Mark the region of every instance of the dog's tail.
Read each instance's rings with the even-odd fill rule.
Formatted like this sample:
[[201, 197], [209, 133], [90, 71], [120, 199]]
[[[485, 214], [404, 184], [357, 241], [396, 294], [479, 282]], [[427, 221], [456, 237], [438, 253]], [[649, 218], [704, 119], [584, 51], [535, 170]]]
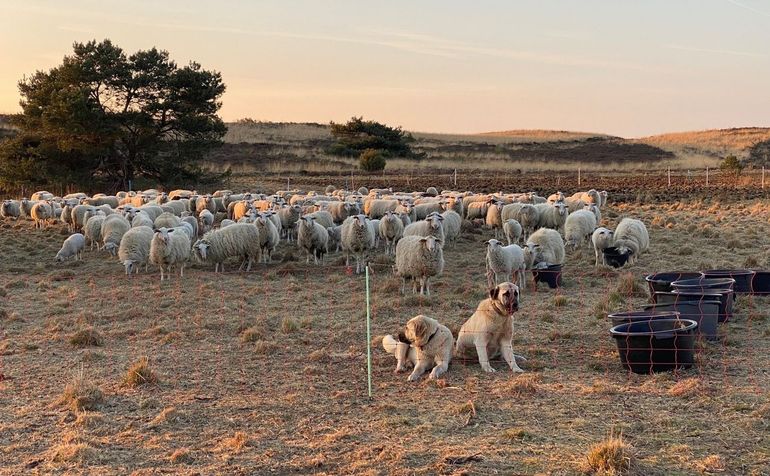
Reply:
[[399, 342], [396, 338], [389, 334], [383, 337], [382, 344], [385, 351], [391, 354], [395, 354], [397, 346]]

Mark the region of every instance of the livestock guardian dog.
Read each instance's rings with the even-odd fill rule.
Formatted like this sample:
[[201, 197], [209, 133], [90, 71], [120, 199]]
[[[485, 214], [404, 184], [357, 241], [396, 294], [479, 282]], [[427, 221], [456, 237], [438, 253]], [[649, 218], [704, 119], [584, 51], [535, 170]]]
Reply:
[[407, 362], [415, 366], [407, 381], [418, 381], [426, 371], [432, 367], [429, 378], [436, 379], [446, 372], [451, 359], [454, 340], [450, 330], [436, 320], [424, 315], [418, 315], [407, 322], [404, 332], [398, 335], [398, 340], [391, 335], [386, 335], [383, 339], [383, 346], [386, 351], [394, 355], [397, 360], [396, 373], [405, 371]]
[[513, 314], [518, 310], [519, 298], [519, 287], [512, 283], [505, 282], [491, 289], [488, 298], [481, 301], [473, 315], [464, 323], [459, 332], [455, 350], [455, 356], [467, 358], [477, 357], [483, 370], [487, 372], [495, 372], [489, 361], [501, 354], [513, 372], [523, 372], [516, 362], [512, 347], [513, 327]]

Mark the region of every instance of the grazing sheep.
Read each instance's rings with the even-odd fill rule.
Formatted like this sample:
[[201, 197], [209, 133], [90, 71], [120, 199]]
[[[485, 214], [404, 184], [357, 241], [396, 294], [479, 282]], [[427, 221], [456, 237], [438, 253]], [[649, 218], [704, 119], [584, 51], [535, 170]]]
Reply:
[[154, 228], [158, 229], [161, 228], [174, 228], [179, 226], [182, 220], [177, 216], [173, 214], [168, 212], [164, 212], [154, 220]]
[[90, 250], [93, 251], [94, 247], [98, 248], [99, 244], [102, 240], [101, 229], [106, 216], [99, 214], [90, 217], [86, 222], [83, 228], [83, 233], [90, 246]]
[[565, 256], [564, 242], [561, 236], [557, 231], [547, 228], [540, 228], [529, 237], [524, 250], [525, 256], [525, 261], [530, 268], [546, 268], [550, 265], [563, 264]]
[[19, 202], [15, 200], [4, 200], [0, 209], [0, 217], [5, 219], [12, 218], [16, 220], [21, 216], [21, 206]]
[[513, 219], [509, 219], [504, 222], [503, 227], [503, 231], [509, 245], [516, 243], [518, 243], [521, 238], [522, 234], [522, 227], [519, 222]]
[[126, 218], [118, 214], [108, 216], [102, 223], [101, 232], [102, 241], [103, 245], [101, 249], [107, 251], [112, 255], [116, 256], [122, 236], [131, 228], [130, 224]]
[[526, 283], [525, 278], [526, 263], [524, 250], [516, 244], [504, 246], [497, 239], [492, 239], [484, 243], [487, 245], [486, 262], [486, 266], [488, 282], [488, 288], [492, 289], [501, 282], [506, 282], [511, 281], [518, 285], [522, 293]]
[[346, 256], [346, 266], [350, 266], [350, 255], [353, 254], [356, 260], [356, 273], [360, 273], [364, 268], [367, 252], [375, 247], [375, 233], [371, 226], [367, 222], [367, 216], [360, 214], [348, 218], [343, 223], [341, 233], [341, 244]]
[[198, 216], [199, 225], [200, 233], [204, 234], [211, 230], [213, 227], [215, 219], [215, 215], [208, 210], [203, 210]]
[[55, 259], [57, 262], [61, 262], [74, 256], [76, 261], [82, 259], [82, 254], [85, 247], [85, 238], [81, 233], [76, 233], [69, 236], [63, 243], [62, 247], [56, 255]]
[[502, 231], [503, 220], [502, 219], [502, 211], [505, 205], [499, 201], [494, 201], [488, 208], [485, 220], [486, 225], [494, 230], [494, 235], [496, 239], [499, 238]]
[[405, 227], [403, 235], [406, 236], [433, 236], [443, 243], [445, 238], [443, 227], [443, 216], [437, 213], [433, 213], [429, 216], [426, 219], [412, 223], [406, 227]]
[[388, 211], [382, 218], [380, 221], [378, 230], [380, 238], [385, 241], [385, 249], [387, 255], [395, 255], [395, 248], [398, 241], [403, 236], [404, 226], [401, 220], [394, 212]]
[[423, 237], [419, 236], [404, 236], [398, 243], [396, 247], [395, 274], [403, 279], [401, 293], [405, 295], [406, 280], [411, 279], [413, 283], [413, 292], [416, 292], [416, 286], [418, 279], [420, 283], [420, 294], [430, 296], [429, 278], [435, 276], [440, 276], [444, 268], [443, 250], [441, 241], [432, 236]]
[[531, 234], [536, 230], [539, 218], [538, 210], [533, 206], [535, 205], [519, 203], [513, 203], [504, 206], [501, 216], [501, 219], [505, 222], [510, 219], [516, 220], [521, 226], [523, 239], [526, 241]]
[[308, 215], [303, 215], [298, 223], [297, 244], [300, 249], [306, 250], [306, 263], [308, 263], [312, 254], [315, 265], [323, 264], [324, 256], [328, 251], [328, 230], [317, 222], [314, 216]]
[[144, 265], [146, 270], [149, 260], [151, 244], [154, 235], [154, 231], [150, 226], [142, 226], [133, 227], [126, 232], [121, 241], [118, 252], [119, 261], [124, 265], [126, 275], [139, 272], [139, 268]]
[[646, 226], [640, 220], [628, 218], [623, 218], [614, 231], [614, 237], [613, 246], [617, 248], [618, 253], [630, 255], [628, 261], [629, 264], [634, 264], [638, 258], [638, 256], [647, 250], [649, 246], [649, 235]]
[[595, 254], [595, 266], [599, 266], [599, 264], [605, 265], [606, 263], [604, 254], [604, 250], [612, 246], [613, 242], [613, 231], [603, 227], [596, 228], [592, 235], [591, 239]]
[[272, 254], [280, 240], [278, 229], [270, 218], [272, 214], [263, 212], [264, 213], [259, 213], [254, 222], [254, 224], [258, 229], [260, 238], [261, 256], [263, 263], [270, 263]]
[[568, 215], [567, 209], [564, 203], [557, 202], [553, 204], [544, 203], [533, 205], [538, 212], [538, 228], [550, 228], [558, 231], [563, 229], [565, 223]]
[[224, 262], [231, 257], [237, 257], [241, 259], [239, 271], [245, 268], [248, 273], [254, 261], [261, 261], [261, 250], [259, 230], [254, 225], [245, 223], [236, 223], [226, 227], [211, 231], [207, 233], [193, 245], [193, 252], [196, 260], [202, 263], [215, 263], [215, 273], [224, 271]]
[[183, 278], [183, 272], [190, 255], [190, 241], [187, 234], [180, 230], [167, 228], [163, 227], [155, 232], [151, 241], [149, 260], [151, 264], [159, 267], [161, 276], [161, 282], [165, 279], [170, 279], [173, 267], [178, 265], [180, 270], [180, 278]]
[[574, 251], [582, 244], [589, 241], [597, 225], [595, 215], [590, 210], [579, 210], [569, 214], [565, 222], [564, 231], [565, 246]]
[[31, 209], [31, 216], [34, 221], [34, 226], [41, 229], [48, 225], [54, 218], [54, 209], [51, 203], [45, 200], [34, 203]]
[[448, 210], [441, 214], [442, 219], [442, 227], [443, 229], [445, 242], [454, 244], [459, 237], [461, 232], [462, 222], [461, 216], [455, 210]]

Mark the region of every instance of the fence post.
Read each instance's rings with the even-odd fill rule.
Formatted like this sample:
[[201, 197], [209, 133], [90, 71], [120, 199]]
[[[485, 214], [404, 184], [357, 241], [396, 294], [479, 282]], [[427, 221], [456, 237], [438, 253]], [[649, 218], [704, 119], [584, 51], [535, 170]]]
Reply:
[[671, 171], [669, 166], [667, 170], [668, 182], [668, 187], [672, 186], [671, 185]]
[[706, 186], [710, 185], [709, 184], [709, 168], [707, 165], [706, 172]]
[[578, 186], [582, 185], [581, 184], [581, 169], [579, 166], [578, 171]]
[[457, 187], [457, 169], [454, 169], [454, 187]]
[[763, 165], [762, 169], [762, 173], [761, 184], [762, 189], [766, 188], [765, 187], [765, 168]]
[[368, 397], [372, 399], [372, 373], [371, 350], [371, 328], [370, 323], [371, 319], [370, 302], [370, 294], [369, 271], [369, 264], [366, 263], [365, 273], [366, 289], [366, 323], [367, 345], [367, 365], [368, 387]]
[[290, 189], [290, 179], [291, 178], [287, 177], [287, 183], [286, 190], [289, 191]]
[[351, 170], [350, 178], [351, 190], [356, 190], [354, 189], [353, 180], [353, 171]]

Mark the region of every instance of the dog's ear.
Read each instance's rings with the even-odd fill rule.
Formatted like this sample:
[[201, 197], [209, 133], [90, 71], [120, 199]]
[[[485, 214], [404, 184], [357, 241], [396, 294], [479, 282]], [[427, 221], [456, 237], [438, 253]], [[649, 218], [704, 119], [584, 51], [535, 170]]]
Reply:
[[427, 327], [426, 323], [422, 320], [418, 320], [413, 323], [413, 329], [415, 336], [415, 337], [419, 338], [420, 337], [424, 337], [425, 334], [427, 330]]
[[499, 286], [495, 286], [495, 287], [489, 290], [489, 295], [491, 299], [496, 300], [499, 294]]

